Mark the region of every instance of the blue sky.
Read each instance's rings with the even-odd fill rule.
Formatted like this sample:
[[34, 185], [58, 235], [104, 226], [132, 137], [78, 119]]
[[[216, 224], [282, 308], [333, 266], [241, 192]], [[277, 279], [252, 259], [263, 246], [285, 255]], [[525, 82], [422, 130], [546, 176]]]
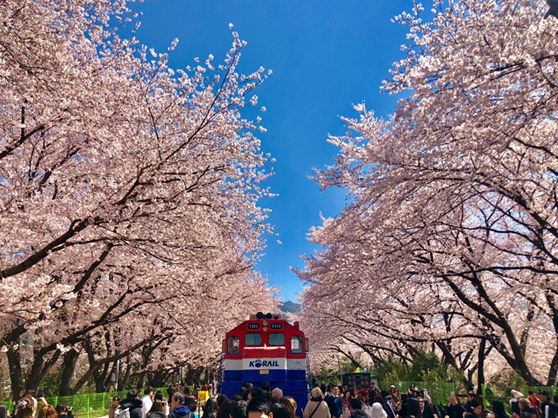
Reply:
[[146, 0], [133, 6], [134, 10], [143, 12], [142, 25], [137, 35], [140, 41], [163, 53], [175, 37], [181, 41], [169, 60], [172, 67], [183, 68], [194, 63], [194, 56], [204, 60], [211, 52], [215, 57], [215, 63], [221, 62], [232, 41], [228, 23], [234, 23], [234, 29], [247, 44], [242, 55], [239, 72], [249, 73], [262, 66], [274, 72], [255, 93], [259, 96], [259, 105], [267, 107], [262, 123], [268, 132], [259, 135], [264, 153], [270, 152], [277, 162], [273, 164], [275, 174], [267, 183], [278, 196], [261, 202], [261, 206], [273, 209], [269, 220], [275, 227], [282, 245], [273, 237], [268, 237], [268, 246], [258, 269], [283, 291], [280, 298], [293, 300], [302, 290], [302, 284], [288, 266], [303, 268], [302, 254], [315, 251], [305, 237], [311, 227], [320, 224], [320, 213], [327, 217], [334, 216], [344, 207], [344, 192], [337, 190], [320, 192], [318, 186], [309, 179], [313, 168], [321, 168], [331, 163], [336, 154], [336, 148], [326, 142], [328, 134], [339, 135], [344, 134], [345, 126], [338, 116], [354, 116], [352, 104], [363, 102], [378, 115], [393, 113], [397, 98], [380, 93], [381, 80], [386, 79], [391, 63], [403, 57], [400, 47], [405, 41], [406, 28], [391, 21], [392, 16], [412, 9], [412, 0]]

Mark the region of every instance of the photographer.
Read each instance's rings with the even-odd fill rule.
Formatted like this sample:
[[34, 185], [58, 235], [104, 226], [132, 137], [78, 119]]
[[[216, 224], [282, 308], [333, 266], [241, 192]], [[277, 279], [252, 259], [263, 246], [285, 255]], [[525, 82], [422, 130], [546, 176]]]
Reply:
[[446, 411], [449, 418], [462, 418], [464, 413], [465, 413], [465, 409], [453, 391], [452, 393], [451, 391], [450, 398]]
[[402, 401], [398, 403], [398, 412], [399, 418], [406, 418], [411, 416], [415, 417], [419, 417], [420, 411], [419, 404], [416, 398], [415, 398], [410, 394], [402, 394], [401, 397]]

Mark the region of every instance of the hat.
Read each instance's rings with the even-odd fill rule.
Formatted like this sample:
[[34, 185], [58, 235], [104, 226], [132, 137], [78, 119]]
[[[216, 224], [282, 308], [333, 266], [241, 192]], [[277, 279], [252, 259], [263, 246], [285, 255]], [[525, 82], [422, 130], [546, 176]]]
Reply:
[[396, 386], [395, 385], [391, 385], [390, 388], [396, 388]]
[[514, 397], [514, 398], [519, 399], [524, 397], [523, 393], [520, 392], [515, 390], [511, 390], [511, 392]]
[[367, 398], [368, 398], [368, 393], [365, 389], [361, 389], [357, 391], [358, 395], [361, 395]]
[[314, 398], [321, 398], [322, 396], [322, 392], [320, 388], [318, 387], [316, 387], [312, 389], [311, 393], [311, 397]]

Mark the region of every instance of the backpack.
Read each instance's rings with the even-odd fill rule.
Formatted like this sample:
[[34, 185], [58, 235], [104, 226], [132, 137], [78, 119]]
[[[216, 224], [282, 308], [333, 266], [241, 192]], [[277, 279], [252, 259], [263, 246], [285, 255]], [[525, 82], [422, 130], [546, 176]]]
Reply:
[[130, 418], [130, 413], [129, 408], [122, 409], [118, 408], [120, 409], [115, 410], [114, 414], [114, 418]]

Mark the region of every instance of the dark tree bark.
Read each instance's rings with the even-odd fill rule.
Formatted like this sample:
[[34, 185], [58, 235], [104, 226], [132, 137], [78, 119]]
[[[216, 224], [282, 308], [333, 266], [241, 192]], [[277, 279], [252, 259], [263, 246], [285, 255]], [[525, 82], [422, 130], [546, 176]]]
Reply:
[[71, 395], [71, 379], [74, 373], [79, 354], [74, 348], [65, 353], [63, 360], [63, 369], [61, 382], [59, 392], [61, 396], [67, 396]]
[[482, 386], [485, 383], [484, 366], [486, 343], [486, 339], [482, 338], [479, 346], [478, 353], [479, 358], [478, 363], [478, 372], [477, 374], [478, 378], [477, 391], [477, 395], [482, 395]]
[[125, 390], [128, 384], [131, 375], [132, 367], [131, 357], [129, 356], [128, 355], [126, 362], [126, 369], [125, 373], [121, 376], [121, 380], [119, 383], [119, 390]]
[[21, 359], [19, 347], [16, 349], [10, 348], [7, 353], [8, 362], [12, 393], [15, 401], [17, 401], [19, 393], [23, 388], [22, 372], [21, 367]]
[[[554, 386], [558, 384], [558, 349], [557, 348], [550, 364], [550, 368], [547, 380], [547, 386]], [[558, 333], [558, 308], [556, 304], [556, 300], [553, 290], [548, 290], [546, 296], [547, 302], [551, 309], [552, 313], [552, 320], [555, 333]], [[556, 341], [558, 346], [558, 334], [555, 334]]]

